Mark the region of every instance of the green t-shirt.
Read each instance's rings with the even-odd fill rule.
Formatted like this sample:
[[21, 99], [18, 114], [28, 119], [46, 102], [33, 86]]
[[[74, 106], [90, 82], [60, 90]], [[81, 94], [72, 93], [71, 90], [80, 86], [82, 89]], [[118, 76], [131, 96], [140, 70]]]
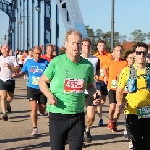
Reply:
[[57, 99], [57, 103], [56, 105], [52, 105], [48, 104], [47, 111], [54, 113], [69, 114], [75, 114], [80, 113], [84, 111], [84, 101], [85, 93], [84, 95], [85, 88], [87, 84], [93, 84], [94, 81], [93, 66], [88, 60], [81, 57], [81, 58], [80, 62], [76, 63], [72, 62], [67, 56], [68, 55], [64, 54], [54, 58], [49, 64], [44, 73], [45, 76], [49, 79], [50, 79], [50, 90], [56, 98]]

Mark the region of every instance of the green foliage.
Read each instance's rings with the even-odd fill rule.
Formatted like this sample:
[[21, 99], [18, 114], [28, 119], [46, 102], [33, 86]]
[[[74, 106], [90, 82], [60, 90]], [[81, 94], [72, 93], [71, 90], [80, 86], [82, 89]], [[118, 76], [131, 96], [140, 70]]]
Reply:
[[[88, 26], [90, 25], [86, 26], [86, 28], [88, 36], [90, 39], [92, 43], [92, 51], [94, 54], [97, 49], [97, 41], [100, 40], [104, 40], [106, 43], [106, 50], [109, 51], [111, 50], [111, 33], [110, 31], [105, 33], [100, 29], [97, 29], [94, 33], [93, 28], [91, 28]], [[118, 32], [114, 32], [114, 44], [120, 44], [125, 41], [126, 41], [126, 37], [127, 38], [124, 34], [123, 36], [118, 34], [120, 33]]]
[[[134, 30], [130, 35], [131, 35], [131, 39], [130, 37], [131, 41], [136, 42], [145, 42], [147, 37], [147, 34], [146, 33], [142, 33], [142, 31], [140, 30], [136, 30], [138, 29]], [[149, 36], [149, 35], [148, 34], [148, 36]]]

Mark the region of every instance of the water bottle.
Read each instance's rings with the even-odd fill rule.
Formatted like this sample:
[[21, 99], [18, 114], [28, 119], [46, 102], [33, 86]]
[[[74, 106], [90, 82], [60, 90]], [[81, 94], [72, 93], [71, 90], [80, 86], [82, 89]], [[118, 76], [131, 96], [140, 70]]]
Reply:
[[128, 91], [129, 93], [133, 93], [137, 91], [137, 79], [135, 78], [131, 78], [133, 79], [129, 78], [127, 81]]

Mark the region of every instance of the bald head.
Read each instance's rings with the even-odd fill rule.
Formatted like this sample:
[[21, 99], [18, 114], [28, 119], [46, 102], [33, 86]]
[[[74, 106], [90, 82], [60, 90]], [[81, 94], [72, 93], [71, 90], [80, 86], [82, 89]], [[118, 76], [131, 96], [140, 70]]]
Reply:
[[2, 45], [1, 51], [3, 55], [4, 56], [8, 56], [9, 54], [9, 49], [8, 45]]

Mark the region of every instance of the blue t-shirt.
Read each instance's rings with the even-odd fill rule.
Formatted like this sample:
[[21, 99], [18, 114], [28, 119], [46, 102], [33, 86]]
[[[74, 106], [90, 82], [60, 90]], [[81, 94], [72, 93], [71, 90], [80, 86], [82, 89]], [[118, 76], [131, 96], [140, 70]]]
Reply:
[[32, 88], [39, 89], [38, 82], [41, 76], [48, 65], [49, 62], [46, 60], [42, 58], [38, 61], [38, 62], [33, 59], [28, 59], [25, 63], [22, 69], [23, 74], [24, 73], [27, 72], [29, 76], [28, 81], [28, 82], [27, 86]]

